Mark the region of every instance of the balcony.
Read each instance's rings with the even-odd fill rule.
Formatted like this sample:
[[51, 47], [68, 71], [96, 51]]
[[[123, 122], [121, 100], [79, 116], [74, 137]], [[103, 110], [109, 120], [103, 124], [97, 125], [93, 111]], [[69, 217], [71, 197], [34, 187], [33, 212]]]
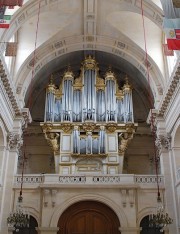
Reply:
[[[161, 189], [164, 189], [164, 177], [160, 175], [158, 177], [154, 175], [139, 175], [127, 174], [105, 175], [69, 175], [47, 174], [40, 174], [42, 175], [34, 174], [27, 174], [23, 176], [23, 188], [26, 189], [32, 188], [33, 189], [40, 187], [43, 188], [75, 188], [73, 187], [80, 188], [98, 187], [101, 188], [126, 188], [149, 189], [157, 189], [157, 180], [158, 178], [158, 183]], [[20, 188], [22, 180], [22, 176], [17, 174], [14, 178], [14, 189]]]

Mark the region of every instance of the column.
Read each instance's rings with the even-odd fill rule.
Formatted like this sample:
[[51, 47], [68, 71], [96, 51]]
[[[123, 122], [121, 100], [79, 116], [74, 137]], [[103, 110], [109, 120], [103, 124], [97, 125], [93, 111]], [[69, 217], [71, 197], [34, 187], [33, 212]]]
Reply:
[[[168, 226], [170, 233], [179, 233], [179, 232], [177, 228], [177, 215], [175, 195], [175, 184], [174, 171], [175, 169], [173, 164], [171, 146], [171, 137], [166, 134], [162, 134], [164, 135], [158, 135], [158, 136], [156, 140], [156, 145], [157, 149], [159, 152], [161, 168], [161, 172], [164, 176], [165, 192], [165, 201], [164, 203], [166, 212], [168, 212], [169, 216], [173, 219], [173, 223]], [[161, 193], [161, 198], [163, 198], [162, 195]]]
[[[22, 142], [21, 135], [13, 132], [8, 135], [8, 147], [5, 155], [7, 159], [6, 158], [6, 163], [4, 166], [4, 172], [5, 172], [3, 185], [2, 190], [2, 201], [1, 212], [0, 212], [2, 216], [1, 221], [1, 233], [8, 233], [7, 220], [7, 218], [15, 205], [16, 201], [13, 201], [13, 189], [12, 191], [14, 180], [13, 182], [15, 173], [16, 175], [18, 157], [19, 153], [19, 150], [22, 145]], [[9, 230], [10, 234], [13, 230]]]

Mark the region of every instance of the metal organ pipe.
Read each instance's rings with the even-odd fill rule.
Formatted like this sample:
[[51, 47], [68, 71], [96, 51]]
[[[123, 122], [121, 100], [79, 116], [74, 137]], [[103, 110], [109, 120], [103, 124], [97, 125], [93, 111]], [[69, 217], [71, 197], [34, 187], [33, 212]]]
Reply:
[[63, 79], [64, 83], [63, 92], [64, 93], [63, 97], [62, 101], [63, 99], [62, 105], [63, 103], [63, 121], [68, 121], [72, 122], [72, 108], [73, 92], [73, 81], [74, 79], [73, 74], [69, 69], [69, 67], [67, 72], [65, 72]]
[[50, 83], [47, 88], [46, 93], [46, 98], [45, 113], [45, 121], [49, 121], [53, 122], [54, 120], [54, 109], [55, 93], [55, 89], [56, 89], [54, 84], [53, 83], [53, 78], [51, 75]]
[[[72, 72], [69, 68], [64, 74], [60, 87], [58, 88], [53, 84], [52, 77], [46, 91], [45, 121], [56, 122], [77, 122], [72, 133], [73, 145], [73, 154], [106, 154], [105, 139], [106, 133], [104, 124], [110, 122], [126, 123], [134, 121], [133, 116], [133, 112], [132, 89], [128, 82], [127, 76], [122, 90], [118, 88], [118, 84], [113, 72], [110, 70], [105, 74], [105, 78], [100, 78], [99, 71], [96, 61], [90, 56], [83, 61], [81, 69], [81, 73], [79, 77], [75, 79]], [[101, 130], [90, 130], [86, 131], [82, 128], [84, 123], [89, 121], [90, 125], [93, 122], [104, 122], [99, 124]]]
[[105, 81], [106, 79], [106, 121], [115, 121], [115, 79], [114, 74], [110, 71], [109, 70], [106, 74]]
[[127, 122], [133, 122], [133, 110], [132, 95], [132, 89], [128, 82], [128, 78], [126, 76], [126, 82], [123, 87], [124, 99], [124, 120], [125, 124]]

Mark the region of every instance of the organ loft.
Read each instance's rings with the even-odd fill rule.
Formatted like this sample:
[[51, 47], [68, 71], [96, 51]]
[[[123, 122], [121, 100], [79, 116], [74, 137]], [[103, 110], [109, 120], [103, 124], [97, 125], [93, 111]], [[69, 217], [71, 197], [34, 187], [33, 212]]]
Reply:
[[119, 87], [115, 74], [109, 69], [102, 78], [100, 75], [99, 68], [95, 59], [88, 55], [81, 65], [81, 71], [79, 77], [74, 77], [73, 73], [69, 67], [65, 72], [59, 84], [58, 88], [54, 83], [52, 75], [48, 86], [46, 90], [46, 97], [44, 122], [40, 122], [47, 142], [51, 147], [54, 153], [55, 169], [56, 173], [64, 175], [71, 174], [87, 173], [110, 174], [118, 174], [123, 173], [123, 165], [124, 155], [129, 143], [132, 139], [137, 127], [133, 117], [133, 105], [132, 88], [128, 81], [128, 76], [124, 77], [124, 85]]

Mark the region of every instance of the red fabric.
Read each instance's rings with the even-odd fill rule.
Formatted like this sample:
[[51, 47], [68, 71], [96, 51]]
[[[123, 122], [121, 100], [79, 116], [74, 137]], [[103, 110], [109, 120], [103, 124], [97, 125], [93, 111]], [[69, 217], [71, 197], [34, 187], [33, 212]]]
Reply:
[[9, 24], [0, 24], [0, 28], [9, 28]]
[[175, 29], [176, 38], [179, 39], [180, 39], [180, 29]]
[[172, 39], [167, 39], [168, 49], [171, 50], [180, 50], [180, 40]]
[[22, 6], [23, 2], [23, 0], [0, 0], [0, 6], [18, 6], [16, 5], [21, 6]]

